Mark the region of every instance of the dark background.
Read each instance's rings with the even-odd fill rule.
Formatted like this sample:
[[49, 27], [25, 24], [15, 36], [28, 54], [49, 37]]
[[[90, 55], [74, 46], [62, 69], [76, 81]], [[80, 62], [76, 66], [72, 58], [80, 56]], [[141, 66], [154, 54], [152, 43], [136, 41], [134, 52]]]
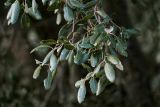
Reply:
[[80, 104], [77, 103], [76, 96], [77, 90], [74, 86], [75, 81], [81, 78], [84, 74], [79, 66], [73, 65], [68, 67], [66, 62], [62, 62], [58, 68], [58, 73], [51, 89], [47, 91], [43, 89], [43, 80], [46, 75], [45, 69], [40, 75], [40, 78], [37, 80], [32, 79], [33, 72], [36, 67], [34, 60], [34, 58], [39, 58], [45, 54], [40, 54], [36, 53], [31, 55], [30, 50], [37, 46], [40, 40], [52, 38], [52, 39], [57, 38], [57, 33], [62, 24], [58, 27], [55, 23], [55, 17], [52, 12], [47, 12], [45, 7], [41, 8], [43, 15], [44, 19], [41, 21], [34, 21], [31, 27], [27, 29], [22, 28], [18, 22], [16, 25], [9, 26], [7, 25], [6, 16], [8, 10], [9, 9], [3, 6], [5, 0], [0, 0], [0, 107], [58, 107], [56, 106], [63, 107], [120, 107], [160, 107], [160, 4], [160, 0], [105, 0], [104, 6], [106, 11], [113, 19], [118, 25], [123, 26], [127, 28], [135, 28], [140, 30], [140, 34], [136, 37], [132, 37], [129, 41], [129, 45], [128, 50], [129, 55], [128, 58], [121, 57], [126, 72], [116, 72], [116, 80], [115, 84], [108, 86], [102, 94], [98, 96], [94, 96], [89, 92], [87, 92], [87, 97], [84, 103]]

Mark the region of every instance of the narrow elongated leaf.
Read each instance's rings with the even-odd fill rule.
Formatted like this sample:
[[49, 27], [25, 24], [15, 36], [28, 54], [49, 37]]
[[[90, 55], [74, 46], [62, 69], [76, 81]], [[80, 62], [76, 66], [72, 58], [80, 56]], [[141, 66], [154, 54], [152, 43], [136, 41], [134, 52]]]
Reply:
[[74, 51], [72, 50], [69, 55], [68, 62], [70, 64], [72, 64], [74, 61]]
[[57, 14], [56, 23], [58, 26], [60, 24], [62, 20], [62, 16], [61, 13], [58, 12]]
[[37, 20], [41, 20], [42, 18], [41, 13], [37, 10], [35, 14], [32, 9], [33, 8], [28, 8], [28, 14]]
[[100, 77], [100, 78], [98, 82], [96, 94], [97, 96], [102, 93], [106, 86], [109, 84], [105, 76], [104, 76]]
[[95, 78], [91, 78], [89, 82], [90, 86], [90, 88], [93, 94], [95, 94], [97, 90], [97, 80]]
[[77, 98], [79, 103], [82, 103], [84, 100], [86, 96], [86, 88], [85, 84], [79, 86], [81, 87], [79, 88]]
[[52, 80], [52, 72], [50, 71], [48, 71], [48, 75], [46, 79], [44, 79], [43, 83], [44, 81], [44, 86], [47, 91], [51, 86]]
[[54, 51], [52, 49], [46, 56], [43, 61], [42, 64], [42, 66], [48, 62], [50, 58]]
[[31, 21], [29, 17], [26, 13], [23, 13], [22, 17], [21, 15], [21, 23], [22, 27], [27, 27], [27, 28], [31, 26]]
[[49, 48], [51, 46], [45, 45], [40, 45], [36, 47], [37, 48], [32, 49], [30, 53], [32, 53], [41, 49], [42, 48]]
[[32, 9], [33, 13], [36, 13], [38, 8], [38, 3], [37, 5], [36, 0], [32, 0]]
[[60, 56], [60, 60], [66, 60], [67, 58], [68, 53], [69, 55], [69, 50], [68, 50], [64, 48], [61, 53]]
[[18, 0], [17, 0], [12, 4], [11, 9], [12, 9], [11, 12], [11, 19], [10, 20], [11, 24], [15, 24], [17, 21], [19, 16], [20, 10], [20, 4]]
[[94, 73], [97, 74], [100, 70], [102, 64], [101, 63], [94, 69]]
[[92, 54], [90, 58], [90, 62], [92, 67], [95, 67], [97, 65], [98, 61], [98, 56], [97, 56], [93, 54]]
[[107, 57], [108, 61], [112, 62], [111, 63], [115, 65], [119, 63], [120, 61], [118, 58], [118, 57], [112, 55], [108, 55]]
[[35, 70], [33, 74], [33, 79], [37, 79], [38, 75], [39, 77], [40, 71], [42, 67], [40, 64]]
[[47, 2], [48, 1], [50, 0], [42, 0], [43, 5], [45, 5]]
[[116, 67], [120, 70], [123, 71], [124, 69], [124, 68], [121, 62], [120, 61], [117, 65], [116, 63]]
[[50, 58], [50, 70], [51, 72], [55, 70], [56, 70], [58, 62], [56, 57], [53, 53]]
[[78, 0], [69, 0], [71, 5], [78, 8], [82, 8], [81, 9], [85, 8], [85, 5]]
[[105, 74], [107, 78], [110, 82], [114, 82], [115, 80], [115, 73], [114, 69], [111, 64], [107, 63], [106, 63], [104, 67]]

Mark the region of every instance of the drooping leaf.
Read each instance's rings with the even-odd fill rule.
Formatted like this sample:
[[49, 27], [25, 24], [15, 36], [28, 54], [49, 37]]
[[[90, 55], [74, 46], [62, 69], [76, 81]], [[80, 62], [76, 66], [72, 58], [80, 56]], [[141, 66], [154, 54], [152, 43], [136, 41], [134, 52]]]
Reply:
[[20, 10], [20, 4], [18, 0], [15, 0], [15, 1], [11, 6], [9, 11], [7, 15], [8, 22], [8, 26], [10, 24], [15, 24], [17, 21], [19, 16]]
[[97, 65], [98, 61], [98, 56], [97, 56], [94, 54], [92, 54], [90, 58], [91, 66], [94, 67]]
[[73, 50], [69, 53], [68, 62], [70, 64], [72, 64], [74, 61], [74, 51]]
[[56, 70], [58, 62], [57, 58], [53, 53], [50, 58], [50, 70], [51, 72]]
[[48, 62], [50, 58], [54, 51], [52, 49], [46, 56], [43, 61], [42, 64], [42, 66]]
[[33, 79], [37, 79], [38, 75], [39, 77], [40, 71], [42, 67], [40, 64], [35, 70], [33, 74]]
[[95, 94], [97, 90], [97, 80], [95, 78], [91, 78], [89, 82], [90, 86], [90, 88], [93, 94]]
[[65, 48], [64, 48], [61, 53], [60, 56], [60, 61], [65, 60], [67, 60], [67, 55], [69, 54], [69, 50]]
[[37, 5], [36, 0], [32, 0], [32, 9], [33, 13], [36, 13], [38, 10], [38, 3]]
[[31, 26], [31, 21], [29, 17], [26, 13], [23, 13], [21, 17], [21, 23], [22, 27], [26, 27], [27, 28]]
[[47, 91], [51, 86], [52, 80], [52, 72], [50, 71], [48, 71], [48, 75], [46, 79], [44, 79], [43, 83], [44, 81], [44, 87]]
[[104, 68], [105, 74], [107, 78], [110, 82], [114, 82], [115, 80], [115, 73], [114, 69], [111, 64], [110, 64], [106, 62]]
[[60, 24], [62, 20], [62, 16], [61, 13], [58, 12], [57, 14], [56, 23], [58, 26]]
[[123, 71], [124, 69], [124, 68], [121, 62], [120, 61], [117, 65], [116, 63], [116, 67], [120, 70]]
[[85, 84], [80, 85], [80, 88], [78, 89], [78, 93], [77, 98], [78, 102], [81, 103], [83, 102], [86, 96], [86, 88]]
[[94, 73], [97, 74], [100, 70], [102, 64], [101, 63], [94, 69]]
[[116, 50], [122, 55], [127, 57], [128, 55], [126, 51], [127, 47], [127, 43], [126, 42], [121, 40], [121, 39], [118, 38], [118, 40], [116, 44]]
[[99, 81], [98, 81], [96, 94], [97, 96], [101, 94], [105, 88], [109, 83], [104, 75], [101, 77], [100, 77]]
[[42, 17], [41, 13], [37, 10], [35, 14], [32, 9], [33, 8], [28, 8], [28, 13], [29, 15], [37, 20], [41, 20], [42, 18]]

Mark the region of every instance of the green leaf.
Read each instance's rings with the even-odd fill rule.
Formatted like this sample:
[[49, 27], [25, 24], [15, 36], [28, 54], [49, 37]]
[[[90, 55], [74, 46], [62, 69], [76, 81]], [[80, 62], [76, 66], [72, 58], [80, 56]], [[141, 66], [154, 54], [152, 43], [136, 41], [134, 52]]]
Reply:
[[28, 13], [29, 15], [37, 20], [41, 20], [42, 18], [41, 14], [37, 9], [37, 12], [35, 14], [32, 9], [33, 8], [28, 8]]
[[98, 33], [94, 33], [91, 37], [90, 35], [90, 43], [94, 45], [95, 43], [95, 42], [99, 36], [99, 34]]
[[83, 52], [79, 50], [78, 52], [77, 50], [77, 53], [75, 57], [74, 58], [74, 63], [76, 64], [80, 64], [86, 62], [89, 58], [89, 54], [86, 52], [85, 51]]
[[90, 88], [93, 94], [96, 94], [97, 88], [97, 82], [95, 78], [91, 78], [89, 82], [90, 86]]
[[30, 53], [32, 53], [41, 49], [42, 48], [50, 48], [50, 46], [46, 45], [40, 45], [36, 47], [37, 48], [32, 49]]
[[89, 65], [82, 63], [82, 67], [88, 71], [91, 72], [93, 71], [91, 67]]
[[85, 6], [85, 8], [91, 8], [96, 4], [96, 0], [92, 0], [92, 1], [87, 2]]
[[87, 49], [94, 47], [92, 46], [94, 45], [90, 44], [90, 38], [83, 38], [82, 42], [83, 43], [79, 44], [79, 47]]
[[64, 19], [69, 22], [71, 22], [74, 18], [74, 14], [72, 10], [73, 9], [70, 9], [66, 4], [66, 7], [65, 5], [63, 9], [64, 13]]
[[107, 23], [111, 20], [109, 16], [108, 16], [104, 10], [97, 10], [99, 11], [95, 11], [103, 18], [104, 18], [106, 23]]
[[95, 52], [91, 55], [90, 60], [91, 65], [92, 67], [96, 67], [96, 66], [101, 58], [101, 51], [96, 51], [98, 52]]
[[20, 4], [18, 0], [15, 0], [15, 1], [11, 6], [9, 11], [7, 15], [8, 23], [9, 24], [15, 24], [17, 21], [19, 16], [20, 10]]
[[124, 68], [121, 62], [120, 61], [117, 65], [116, 63], [116, 67], [120, 70], [123, 71], [124, 69]]
[[70, 43], [66, 43], [65, 45], [64, 43], [64, 48], [65, 48], [69, 50], [73, 50], [75, 47]]
[[119, 64], [120, 60], [119, 61], [118, 57], [112, 55], [108, 55], [107, 57], [108, 61], [115, 65], [118, 64]]
[[23, 13], [21, 17], [21, 23], [22, 27], [26, 28], [25, 27], [27, 28], [31, 26], [31, 21], [28, 15], [24, 13]]
[[40, 44], [45, 45], [53, 45], [57, 44], [57, 41], [52, 39], [47, 39], [49, 40], [42, 40], [40, 43]]
[[101, 63], [94, 69], [94, 73], [97, 74], [101, 71], [100, 70], [102, 64]]
[[71, 5], [74, 7], [80, 8], [81, 9], [85, 8], [85, 5], [78, 0], [69, 0]]
[[104, 68], [105, 74], [106, 76], [109, 81], [113, 83], [115, 80], [115, 72], [111, 64], [107, 63], [106, 62]]
[[53, 11], [58, 8], [59, 8], [58, 5], [59, 7], [59, 2], [58, 4], [57, 0], [51, 0], [49, 3], [49, 5], [47, 9], [47, 11]]
[[62, 17], [61, 13], [58, 12], [57, 14], [56, 23], [58, 26], [62, 21]]
[[118, 39], [117, 43], [116, 44], [116, 49], [119, 53], [120, 54], [127, 57], [128, 55], [126, 51], [127, 47], [127, 43], [126, 42], [121, 40], [122, 39]]
[[58, 61], [55, 55], [53, 53], [50, 58], [50, 70], [51, 72], [56, 70], [58, 62]]
[[70, 24], [65, 24], [64, 27], [63, 25], [59, 31], [58, 35], [61, 39], [63, 37], [67, 37], [69, 33], [70, 33], [72, 29], [72, 25]]
[[97, 34], [103, 33], [105, 28], [104, 24], [99, 24], [97, 25], [96, 25], [94, 29], [95, 33], [99, 33]]
[[72, 64], [74, 61], [74, 51], [73, 50], [69, 53], [68, 62], [70, 64]]
[[82, 103], [84, 100], [86, 96], [86, 88], [85, 84], [80, 85], [80, 89], [79, 87], [77, 98], [79, 103]]
[[40, 64], [35, 70], [33, 74], [33, 79], [37, 79], [38, 75], [39, 77], [40, 71], [42, 67]]
[[46, 56], [43, 61], [42, 64], [42, 66], [48, 62], [50, 58], [54, 51], [52, 49]]
[[65, 60], [67, 60], [67, 55], [69, 54], [69, 50], [64, 48], [61, 53], [60, 56], [60, 61]]
[[36, 13], [38, 9], [38, 3], [37, 5], [36, 0], [32, 0], [32, 9], [33, 13]]
[[5, 6], [9, 6], [13, 3], [14, 3], [15, 0], [6, 0], [4, 4]]
[[106, 78], [107, 77], [103, 76], [101, 77], [100, 77], [99, 81], [98, 81], [96, 94], [97, 96], [101, 94], [105, 88], [109, 83]]
[[48, 71], [48, 75], [46, 79], [44, 79], [43, 83], [44, 81], [44, 87], [47, 91], [51, 86], [52, 80], [53, 79], [52, 76], [52, 72], [50, 71]]

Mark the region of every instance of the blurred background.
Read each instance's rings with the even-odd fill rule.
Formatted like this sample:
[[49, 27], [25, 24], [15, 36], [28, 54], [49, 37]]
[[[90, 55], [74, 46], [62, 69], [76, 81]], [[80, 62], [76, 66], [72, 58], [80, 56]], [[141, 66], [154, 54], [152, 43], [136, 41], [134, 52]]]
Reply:
[[45, 55], [46, 50], [40, 54], [38, 53], [30, 54], [31, 49], [38, 45], [41, 40], [48, 39], [56, 39], [58, 30], [63, 24], [57, 26], [55, 23], [56, 18], [52, 12], [47, 12], [45, 7], [40, 7], [40, 9], [44, 19], [41, 21], [32, 20], [32, 26], [26, 29], [21, 27], [19, 22], [15, 25], [9, 26], [7, 25], [6, 16], [8, 9], [4, 5], [5, 0], [0, 0], [0, 107], [69, 107], [139, 107], [160, 107], [160, 0], [105, 0], [104, 6], [106, 11], [109, 15], [118, 25], [123, 26], [127, 28], [134, 28], [139, 29], [140, 33], [137, 37], [133, 37], [129, 40], [129, 44], [128, 51], [129, 55], [128, 58], [121, 57], [126, 72], [116, 72], [116, 83], [106, 87], [105, 91], [101, 95], [97, 96], [92, 95], [90, 92], [87, 92], [87, 97], [84, 103], [78, 105], [76, 97], [77, 90], [74, 86], [75, 82], [85, 75], [81, 67], [74, 65], [68, 66], [66, 62], [61, 62], [58, 68], [58, 73], [56, 77], [50, 90], [46, 91], [43, 87], [43, 80], [47, 74], [44, 69], [41, 73], [39, 78], [35, 81], [32, 77], [33, 72], [36, 67], [34, 59], [44, 55]]

